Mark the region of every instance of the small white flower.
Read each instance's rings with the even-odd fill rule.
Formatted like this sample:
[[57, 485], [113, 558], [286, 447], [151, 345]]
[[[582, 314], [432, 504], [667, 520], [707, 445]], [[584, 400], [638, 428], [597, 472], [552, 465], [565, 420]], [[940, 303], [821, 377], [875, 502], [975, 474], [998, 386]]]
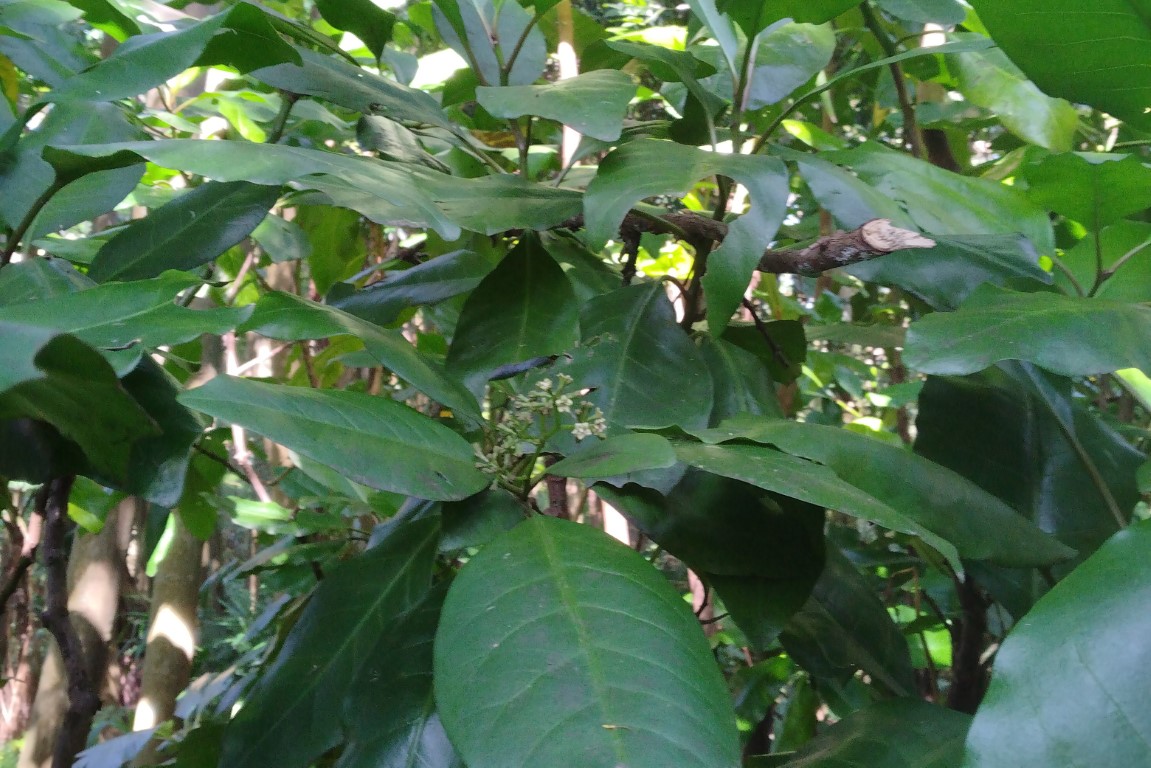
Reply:
[[573, 427], [572, 432], [573, 437], [578, 441], [579, 441], [592, 435], [592, 430], [590, 425], [585, 422], [576, 422]]
[[538, 389], [542, 392], [550, 392], [552, 388], [553, 384], [552, 380], [549, 378], [544, 378], [537, 382], [536, 387]]
[[555, 408], [561, 413], [572, 413], [573, 402], [572, 398], [566, 395], [561, 395], [555, 399]]
[[571, 376], [564, 373], [561, 373], [556, 376], [561, 388], [573, 382], [573, 378]]

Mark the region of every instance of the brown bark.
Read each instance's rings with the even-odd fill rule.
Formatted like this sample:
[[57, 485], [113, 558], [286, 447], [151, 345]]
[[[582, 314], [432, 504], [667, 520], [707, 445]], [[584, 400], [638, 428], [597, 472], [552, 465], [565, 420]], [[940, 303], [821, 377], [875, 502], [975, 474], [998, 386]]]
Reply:
[[[91, 684], [90, 690], [98, 690], [107, 670], [108, 647], [118, 610], [123, 569], [122, 556], [116, 540], [118, 514], [131, 514], [132, 500], [127, 500], [111, 510], [100, 534], [78, 534], [67, 564], [67, 591], [65, 613], [78, 641], [79, 651], [78, 659], [84, 675]], [[18, 762], [18, 768], [46, 768], [53, 764], [57, 735], [62, 732], [69, 709], [69, 673], [56, 641], [51, 641], [43, 666], [24, 744]], [[47, 527], [43, 547], [48, 548]], [[88, 729], [83, 727], [83, 740], [87, 739]], [[69, 733], [79, 732], [79, 726], [73, 726]], [[77, 722], [77, 713], [73, 713], [70, 722]], [[92, 702], [85, 697], [84, 705], [90, 706]]]

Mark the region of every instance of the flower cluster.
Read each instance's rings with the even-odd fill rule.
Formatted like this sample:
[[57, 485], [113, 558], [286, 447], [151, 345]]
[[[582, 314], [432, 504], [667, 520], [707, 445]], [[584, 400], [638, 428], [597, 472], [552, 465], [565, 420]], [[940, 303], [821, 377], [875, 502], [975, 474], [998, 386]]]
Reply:
[[601, 410], [580, 394], [567, 392], [573, 381], [572, 377], [561, 373], [555, 379], [545, 378], [538, 381], [527, 392], [512, 395], [494, 419], [482, 445], [476, 445], [477, 467], [517, 486], [529, 481], [546, 444], [561, 431], [570, 431], [577, 441], [593, 436], [603, 437], [606, 431], [606, 421]]

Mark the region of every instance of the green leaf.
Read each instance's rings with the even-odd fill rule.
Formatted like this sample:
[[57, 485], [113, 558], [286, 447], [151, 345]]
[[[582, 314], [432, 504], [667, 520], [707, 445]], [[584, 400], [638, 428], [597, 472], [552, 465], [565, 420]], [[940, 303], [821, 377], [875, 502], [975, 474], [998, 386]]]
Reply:
[[[1090, 554], [1119, 527], [1105, 493], [1125, 517], [1140, 498], [1134, 476], [1144, 456], [1073, 397], [1071, 381], [1052, 376], [1026, 364], [1002, 364], [969, 377], [929, 377], [918, 401], [916, 452], [956, 471], [1008, 503], [1022, 515], [1079, 552], [1077, 560], [1056, 567], [1059, 575]], [[981, 580], [1017, 617], [1030, 606], [1039, 587], [1027, 581], [1011, 599], [986, 578]]]
[[326, 295], [335, 283], [351, 277], [362, 269], [367, 257], [367, 247], [362, 218], [355, 210], [319, 205], [303, 205], [298, 208], [294, 220], [309, 240], [308, 265], [317, 294]]
[[[938, 535], [919, 521], [914, 513], [888, 504], [884, 496], [870, 493], [842, 478], [831, 468], [800, 457], [762, 446], [741, 444], [713, 445], [683, 442], [675, 445], [677, 456], [684, 462], [714, 474], [739, 480], [767, 490], [861, 519], [868, 520], [888, 529], [919, 537], [946, 556], [957, 568], [961, 570], [956, 544]], [[704, 570], [723, 573], [723, 567], [713, 566]], [[714, 434], [723, 434], [726, 424], [715, 430]]]
[[654, 282], [618, 289], [589, 301], [581, 313], [582, 342], [569, 371], [579, 386], [594, 388], [588, 398], [602, 410], [608, 422], [619, 426], [661, 428], [670, 426], [701, 427], [707, 422], [713, 393], [711, 379], [697, 348], [675, 322], [674, 312], [661, 283]]
[[157, 278], [126, 283], [113, 283], [77, 292], [0, 308], [0, 321], [13, 322], [72, 333], [93, 347], [124, 348], [137, 344], [147, 348], [187, 342], [205, 333], [222, 333], [233, 328], [249, 314], [249, 308], [219, 308], [204, 310], [194, 310], [173, 304], [173, 298], [177, 293], [199, 284], [198, 278], [171, 272]]
[[806, 182], [816, 200], [831, 213], [840, 227], [854, 229], [873, 219], [885, 218], [901, 228], [914, 228], [915, 224], [909, 215], [897, 202], [860, 179], [847, 170], [819, 157], [804, 153], [779, 150], [779, 155], [789, 161], [795, 162], [799, 176]]
[[859, 4], [858, 0], [719, 0], [717, 4], [720, 10], [730, 15], [732, 19], [738, 22], [749, 39], [772, 23], [782, 19], [789, 18], [796, 22], [819, 24], [829, 21]]
[[786, 452], [829, 466], [839, 477], [869, 495], [884, 502], [935, 535], [952, 543], [965, 558], [1019, 566], [1045, 566], [1067, 559], [1074, 552], [1034, 527], [1006, 504], [954, 472], [898, 447], [841, 428], [786, 421], [748, 419], [732, 420], [715, 429], [698, 433], [707, 442], [740, 439], [771, 444]]
[[432, 686], [433, 664], [433, 642], [446, 590], [437, 586], [430, 592], [419, 605], [398, 616], [369, 651], [343, 702], [343, 718], [347, 728], [347, 742], [335, 766], [339, 768], [383, 768], [390, 767], [463, 768], [436, 712]]
[[251, 317], [241, 328], [246, 331], [254, 331], [270, 338], [290, 341], [325, 338], [347, 334], [363, 341], [366, 351], [381, 364], [435, 400], [455, 411], [459, 417], [479, 419], [479, 408], [474, 397], [446, 375], [438, 365], [421, 353], [397, 330], [386, 330], [334, 308], [314, 303], [293, 294], [269, 291], [260, 298]]
[[[871, 704], [849, 715], [822, 733], [804, 747], [786, 764], [786, 768], [854, 768], [865, 765], [869, 768], [959, 768], [963, 758], [963, 743], [971, 723], [971, 716], [917, 699], [901, 698]], [[899, 733], [899, 738], [891, 738], [891, 733]]]
[[1030, 765], [1085, 765], [1115, 767], [1137, 765], [1146, 760], [1148, 739], [1147, 690], [1151, 683], [1146, 672], [1151, 666], [1151, 647], [1134, 639], [1146, 636], [1151, 622], [1151, 561], [1146, 556], [1151, 543], [1151, 523], [1142, 521], [1117, 534], [1057, 585], [1015, 627], [996, 654], [995, 675], [968, 734], [965, 766]]
[[[485, 0], [434, 0], [435, 25], [445, 43], [470, 63], [474, 62], [473, 71], [482, 85], [525, 85], [536, 81], [543, 72], [547, 57], [546, 41], [536, 22], [542, 10], [536, 7], [536, 15], [530, 14], [518, 3], [505, 3]], [[505, 74], [503, 70], [517, 44], [519, 52], [510, 70]]]
[[[36, 419], [52, 425], [59, 434], [78, 445], [93, 468], [118, 481], [124, 481], [129, 468], [133, 444], [143, 438], [156, 435], [160, 429], [135, 399], [124, 390], [114, 372], [99, 353], [75, 337], [51, 329], [19, 324], [0, 318], [0, 334], [6, 342], [0, 346], [0, 422], [24, 418]], [[76, 456], [56, 455], [54, 459], [71, 465]], [[9, 454], [19, 446], [6, 445], [0, 454]], [[13, 432], [6, 430], [5, 437], [14, 438], [24, 427]], [[7, 475], [10, 465], [6, 460], [4, 470]]]
[[128, 16], [109, 0], [69, 0], [68, 4], [83, 11], [85, 21], [93, 27], [107, 33], [119, 42], [123, 42], [127, 37], [141, 33], [140, 27]]
[[280, 36], [277, 18], [268, 10], [248, 2], [240, 2], [232, 6], [226, 13], [223, 27], [206, 45], [202, 54], [195, 62], [195, 66], [229, 66], [243, 74], [259, 68], [287, 62], [298, 64], [301, 60], [301, 51], [285, 42]]
[[224, 12], [174, 32], [160, 32], [135, 36], [123, 43], [108, 57], [89, 69], [67, 80], [48, 95], [51, 101], [113, 101], [138, 95], [169, 80], [192, 66], [202, 54], [210, 39], [222, 28], [228, 14]]
[[703, 471], [688, 469], [678, 483], [665, 494], [630, 484], [619, 490], [596, 485], [595, 491], [626, 515], [641, 531], [695, 570], [711, 575], [760, 577], [772, 579], [816, 578], [822, 568], [824, 508], [775, 497], [754, 485]]
[[714, 391], [714, 403], [708, 424], [714, 425], [728, 418], [741, 414], [747, 414], [783, 418], [783, 413], [767, 365], [753, 354], [728, 341], [708, 337], [699, 348], [712, 376]]
[[[1089, 290], [1097, 278], [1097, 256], [1101, 256], [1104, 269], [1110, 269], [1129, 253], [1134, 253], [1094, 293], [1095, 297], [1116, 301], [1136, 303], [1151, 302], [1151, 258], [1147, 258], [1145, 251], [1151, 244], [1151, 223], [1124, 220], [1103, 228], [1097, 233], [1090, 233], [1062, 255], [1063, 266], [1075, 277], [1081, 290]], [[1061, 269], [1054, 273], [1054, 282], [1068, 294], [1079, 293]]]
[[1151, 53], [1146, 44], [1151, 38], [1151, 25], [1145, 5], [1140, 2], [1109, 2], [1088, 6], [1032, 0], [1017, 0], [1007, 3], [996, 0], [972, 0], [971, 4], [1002, 49], [1044, 92], [1106, 111], [1142, 130], [1151, 129], [1151, 118], [1145, 109], [1151, 98], [1151, 84], [1131, 74], [1151, 65]]
[[983, 283], [1033, 287], [1050, 284], [1053, 276], [1040, 266], [1038, 256], [1029, 240], [1017, 234], [1007, 235], [931, 236], [937, 243], [935, 248], [897, 251], [879, 258], [853, 265], [847, 271], [863, 280], [903, 288], [922, 299], [936, 309], [953, 310]]
[[393, 400], [353, 392], [309, 389], [261, 383], [220, 375], [205, 385], [179, 396], [184, 405], [219, 419], [248, 428], [312, 460], [340, 470], [346, 477], [369, 487], [435, 500], [462, 499], [485, 488], [489, 479], [475, 468], [471, 445], [448, 428]]
[[26, 241], [35, 240], [94, 218], [112, 210], [132, 192], [143, 176], [144, 168], [143, 164], [95, 173], [67, 184], [49, 200], [39, 212], [25, 236]]
[[905, 356], [906, 365], [924, 372], [938, 374], [963, 374], [976, 372], [1002, 360], [1027, 360], [1056, 373], [1071, 376], [1109, 372], [1130, 367], [1151, 370], [1151, 308], [1136, 304], [1047, 293], [1018, 293], [985, 285], [974, 292], [957, 312], [931, 314], [909, 325]]
[[1013, 234], [1023, 233], [1041, 254], [1054, 253], [1054, 239], [1050, 220], [1046, 212], [1032, 202], [1018, 189], [986, 179], [962, 176], [897, 151], [881, 147], [873, 141], [854, 149], [823, 153], [825, 158], [851, 167], [862, 179], [906, 209], [916, 227], [932, 235]]
[[643, 470], [668, 468], [676, 463], [676, 455], [669, 442], [661, 436], [649, 433], [626, 433], [584, 444], [580, 449], [549, 467], [548, 474], [566, 477], [589, 478], [613, 477]]
[[921, 23], [932, 22], [946, 26], [956, 25], [964, 22], [966, 15], [966, 9], [956, 0], [878, 0], [877, 4], [886, 12], [903, 20]]
[[815, 676], [840, 681], [847, 679], [858, 669], [863, 670], [885, 689], [894, 695], [911, 695], [915, 690], [914, 674], [906, 641], [869, 584], [836, 548], [828, 546], [824, 570], [804, 607], [790, 619], [780, 638], [786, 651], [798, 664]]
[[421, 604], [430, 587], [440, 520], [433, 518], [402, 523], [373, 548], [326, 574], [269, 668], [262, 675], [225, 732], [219, 765], [223, 768], [304, 768], [341, 741], [344, 706], [350, 687], [375, 665], [377, 676], [396, 677], [405, 657], [379, 658], [375, 652], [380, 644], [399, 639], [391, 635]]
[[809, 81], [827, 66], [834, 52], [836, 41], [833, 29], [825, 25], [788, 23], [768, 30], [761, 36], [749, 81], [748, 97], [744, 108], [749, 111], [775, 104]]
[[701, 83], [700, 79], [715, 74], [715, 68], [693, 55], [688, 51], [680, 51], [656, 45], [626, 40], [608, 40], [603, 43], [607, 48], [637, 59], [642, 62], [661, 80], [667, 82], [682, 82], [690, 94], [700, 102], [709, 116], [714, 117], [727, 105], [726, 101], [712, 90]]
[[[1079, 116], [1074, 106], [1066, 101], [1047, 96], [1020, 72], [1001, 50], [993, 50], [955, 54], [947, 57], [948, 67], [957, 79], [959, 91], [973, 104], [993, 112], [1006, 129], [1025, 141], [1055, 151], [1070, 151], [1078, 128]], [[958, 7], [961, 20], [963, 16], [963, 9]]]
[[432, 155], [422, 146], [416, 133], [402, 124], [387, 118], [368, 115], [360, 117], [356, 127], [356, 138], [362, 148], [379, 152], [381, 157], [388, 160], [424, 165], [435, 170], [446, 172], [451, 170]]
[[476, 89], [476, 101], [493, 116], [501, 118], [517, 118], [527, 115], [538, 116], [568, 125], [582, 134], [605, 141], [616, 141], [620, 136], [628, 106], [635, 93], [635, 85], [630, 76], [614, 70], [598, 70], [546, 85], [532, 86], [480, 87]]
[[425, 305], [432, 305], [474, 289], [494, 267], [489, 258], [473, 250], [459, 250], [438, 256], [407, 270], [389, 272], [384, 279], [345, 297], [332, 300], [332, 306], [378, 325], [388, 325], [395, 321], [404, 309]]
[[173, 508], [180, 500], [184, 487], [193, 445], [203, 432], [203, 426], [195, 415], [176, 401], [181, 388], [169, 373], [149, 356], [144, 356], [134, 370], [121, 380], [122, 386], [139, 404], [158, 427], [160, 433], [141, 438], [132, 445], [129, 472], [124, 480], [116, 484], [121, 490], [144, 498], [155, 505]]
[[361, 40], [378, 60], [381, 56], [385, 45], [390, 41], [397, 18], [395, 14], [381, 8], [370, 0], [317, 0], [316, 7], [324, 20], [335, 27], [352, 33]]
[[328, 102], [368, 115], [375, 115], [397, 121], [431, 125], [451, 131], [459, 130], [444, 113], [433, 96], [356, 66], [344, 60], [301, 49], [301, 64], [283, 64], [258, 70], [252, 73], [252, 77], [271, 86], [293, 93], [318, 97]]
[[241, 241], [263, 220], [280, 195], [278, 187], [256, 185], [241, 181], [228, 183], [208, 183], [194, 189], [153, 211], [147, 217], [134, 221], [107, 242], [94, 259], [88, 273], [91, 278], [99, 282], [114, 280], [135, 280], [156, 277], [168, 269], [190, 270], [210, 261]]
[[740, 46], [736, 31], [736, 26], [731, 17], [717, 8], [717, 0], [688, 0], [688, 5], [694, 14], [707, 28], [711, 32], [721, 51], [728, 66], [728, 71], [734, 74], [740, 72], [740, 64], [738, 60], [738, 55]]
[[748, 155], [723, 155], [670, 142], [651, 139], [637, 139], [622, 146], [603, 160], [584, 197], [585, 220], [589, 245], [594, 248], [614, 237], [628, 210], [643, 198], [658, 195], [686, 193], [700, 179], [718, 174], [729, 177], [748, 188], [752, 202], [747, 212], [730, 224], [723, 244], [710, 254], [703, 284], [708, 297], [707, 316], [711, 333], [718, 337], [739, 305], [755, 268], [778, 229], [785, 211], [789, 189], [786, 169], [778, 159]]
[[[247, 181], [257, 184], [276, 186], [294, 181], [299, 188], [324, 190], [325, 174], [333, 178], [332, 184], [350, 185], [358, 194], [353, 204], [335, 201], [339, 205], [354, 208], [378, 223], [434, 228], [448, 240], [459, 237], [459, 228], [447, 219], [423, 189], [413, 183], [413, 166], [298, 147], [247, 142], [174, 139], [106, 145], [75, 146], [45, 151], [45, 157], [56, 169], [58, 175], [76, 172], [77, 166], [86, 171], [129, 164], [141, 157], [161, 166], [189, 172], [219, 181]], [[98, 158], [98, 164], [92, 168], [90, 158]]]
[[520, 362], [542, 355], [560, 354], [575, 344], [579, 334], [579, 307], [570, 284], [560, 267], [541, 245], [537, 237], [529, 234], [484, 279], [465, 302], [447, 359], [448, 371], [460, 376], [471, 391], [480, 391], [495, 368], [506, 364]]
[[435, 689], [444, 725], [470, 768], [537, 765], [557, 768], [599, 766], [733, 768], [739, 763], [738, 738], [728, 692], [695, 617], [674, 589], [639, 555], [594, 528], [537, 516], [487, 546], [463, 568], [450, 590], [435, 643]]
[[1033, 167], [1025, 167], [1024, 172], [1029, 185], [1028, 196], [1038, 204], [1077, 221], [1089, 229], [1096, 232], [1130, 214], [1144, 210], [1151, 205], [1151, 170], [1138, 157], [1095, 153], [1069, 153], [1049, 156]]

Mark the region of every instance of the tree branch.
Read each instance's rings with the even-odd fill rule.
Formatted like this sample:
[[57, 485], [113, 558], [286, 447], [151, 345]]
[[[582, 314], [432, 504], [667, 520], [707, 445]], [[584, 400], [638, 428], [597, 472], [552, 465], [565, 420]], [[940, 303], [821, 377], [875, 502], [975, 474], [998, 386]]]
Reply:
[[69, 705], [58, 732], [53, 755], [52, 768], [67, 768], [73, 765], [76, 755], [85, 748], [93, 719], [101, 704], [96, 681], [89, 679], [79, 636], [69, 616], [68, 602], [66, 538], [70, 525], [67, 509], [69, 496], [75, 476], [67, 476], [50, 481], [45, 485], [37, 499], [37, 507], [44, 516], [44, 527], [42, 547], [46, 574], [46, 607], [41, 616], [43, 624], [56, 639], [66, 672]]
[[[888, 219], [874, 219], [849, 232], [835, 231], [803, 247], [764, 251], [757, 266], [758, 271], [770, 273], [793, 273], [811, 276], [904, 249], [928, 249], [937, 246], [935, 241], [916, 232], [895, 226]], [[700, 243], [722, 242], [727, 235], [728, 224], [690, 212], [674, 212], [661, 217], [632, 213], [627, 215], [620, 227], [621, 238], [626, 242], [644, 232], [674, 235], [697, 247]], [[575, 229], [583, 225], [582, 217], [576, 217], [565, 222], [563, 226]]]

